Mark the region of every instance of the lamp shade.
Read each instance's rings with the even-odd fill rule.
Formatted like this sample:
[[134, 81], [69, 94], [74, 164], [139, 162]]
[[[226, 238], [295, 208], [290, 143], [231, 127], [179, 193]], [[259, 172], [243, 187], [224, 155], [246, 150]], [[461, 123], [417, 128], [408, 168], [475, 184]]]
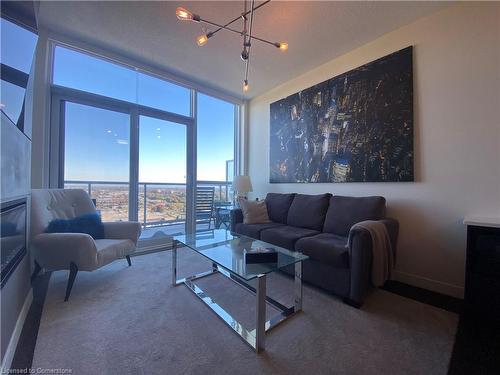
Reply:
[[233, 190], [239, 194], [251, 192], [253, 191], [251, 181], [249, 176], [234, 176], [233, 181]]

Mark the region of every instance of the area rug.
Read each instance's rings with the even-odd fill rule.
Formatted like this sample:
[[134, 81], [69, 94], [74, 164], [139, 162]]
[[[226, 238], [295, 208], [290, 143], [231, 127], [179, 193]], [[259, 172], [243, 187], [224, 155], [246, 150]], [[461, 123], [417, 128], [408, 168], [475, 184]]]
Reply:
[[[33, 369], [68, 369], [74, 374], [304, 374], [446, 374], [451, 353], [458, 319], [457, 315], [383, 290], [376, 290], [368, 298], [362, 309], [356, 309], [345, 304], [339, 299], [314, 287], [304, 286], [303, 310], [267, 334], [265, 352], [257, 354], [248, 346], [185, 286], [171, 287], [171, 253], [167, 251], [132, 258], [132, 267], [128, 267], [126, 261], [117, 261], [97, 271], [78, 273], [69, 303], [62, 302], [68, 273], [62, 271], [53, 273], [46, 298], [33, 360]], [[220, 274], [202, 279], [203, 285], [215, 300], [249, 328], [254, 328], [255, 307], [254, 296]], [[276, 273], [268, 276], [268, 294], [283, 303], [292, 304], [293, 280], [287, 276]], [[179, 276], [186, 276], [210, 267], [206, 259], [187, 249], [179, 249]], [[267, 314], [275, 313], [272, 308], [268, 308]]]

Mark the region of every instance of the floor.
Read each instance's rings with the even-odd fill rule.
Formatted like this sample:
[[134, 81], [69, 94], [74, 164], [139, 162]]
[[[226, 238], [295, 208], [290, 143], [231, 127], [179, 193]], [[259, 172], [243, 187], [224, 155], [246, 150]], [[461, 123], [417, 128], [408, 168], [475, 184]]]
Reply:
[[[48, 285], [32, 360], [29, 366], [44, 368], [49, 367], [72, 368], [74, 374], [100, 373], [111, 374], [142, 373], [193, 374], [210, 372], [221, 373], [287, 373], [322, 373], [369, 374], [385, 373], [446, 374], [453, 346], [455, 330], [458, 320], [457, 314], [409, 299], [381, 289], [371, 295], [362, 309], [354, 309], [334, 297], [315, 288], [306, 286], [304, 293], [304, 311], [272, 331], [268, 336], [265, 354], [257, 355], [208, 309], [185, 286], [171, 287], [170, 282], [170, 252], [163, 252], [133, 258], [133, 266], [128, 268], [125, 261], [118, 261], [98, 271], [79, 274], [69, 303], [62, 303], [67, 274], [63, 272], [54, 272]], [[252, 296], [221, 276], [212, 276], [203, 280], [212, 295], [251, 329], [254, 315]], [[291, 303], [292, 279], [280, 274], [273, 275], [269, 280], [269, 292], [282, 303]], [[179, 255], [181, 270], [190, 274], [208, 266], [198, 255], [182, 250]], [[16, 353], [16, 366], [22, 363], [21, 353]]]
[[[499, 332], [489, 329], [485, 330], [468, 324], [461, 320], [458, 324], [455, 340], [448, 368], [448, 374], [454, 375], [469, 374], [487, 375], [488, 374], [500, 374], [500, 347]], [[49, 283], [58, 285], [59, 289], [55, 296], [51, 293], [51, 298], [55, 298], [56, 305], [62, 306], [62, 288], [66, 280], [66, 276], [63, 272], [53, 276], [49, 273], [36, 278], [33, 288], [34, 300], [22, 331], [17, 350], [14, 357], [12, 367], [18, 369], [32, 368], [35, 349], [36, 345], [45, 302], [49, 289]], [[461, 300], [439, 294], [397, 282], [392, 281], [385, 284], [383, 289], [388, 292], [456, 313], [461, 311]], [[136, 263], [143, 263], [142, 259], [154, 259], [154, 258], [133, 257], [133, 268], [138, 268]], [[108, 271], [112, 273], [116, 272], [115, 267], [124, 268], [119, 262], [115, 262]], [[81, 280], [77, 280], [75, 290], [83, 288], [77, 285]], [[323, 293], [314, 288], [310, 288], [312, 292]], [[335, 300], [335, 297], [327, 296], [327, 298]], [[196, 308], [204, 307], [195, 304]], [[360, 311], [366, 311], [364, 306]], [[243, 345], [241, 340], [238, 344]]]

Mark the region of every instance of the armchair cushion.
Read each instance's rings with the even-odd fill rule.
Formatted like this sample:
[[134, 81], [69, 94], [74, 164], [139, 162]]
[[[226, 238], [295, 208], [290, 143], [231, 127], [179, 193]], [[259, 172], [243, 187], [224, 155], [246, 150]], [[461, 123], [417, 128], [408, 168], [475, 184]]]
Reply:
[[44, 232], [50, 222], [55, 219], [70, 219], [87, 214], [96, 214], [95, 207], [87, 192], [81, 189], [33, 189], [31, 192], [31, 228], [30, 232], [32, 237]]
[[131, 241], [135, 246], [141, 233], [141, 226], [139, 222], [130, 221], [126, 222], [103, 222], [104, 230], [104, 239], [127, 239]]
[[55, 219], [51, 221], [45, 231], [47, 233], [85, 233], [90, 235], [94, 239], [104, 239], [104, 227], [100, 217], [98, 214], [87, 214], [70, 219]]
[[95, 242], [90, 235], [82, 233], [43, 233], [34, 237], [31, 244], [31, 248], [34, 256], [40, 266], [49, 270], [57, 270], [68, 269], [70, 262], [75, 263], [79, 270], [90, 271], [94, 270], [98, 268], [97, 253]]
[[97, 254], [98, 266], [101, 267], [117, 259], [123, 258], [128, 255], [134, 252], [135, 248], [135, 244], [131, 240], [127, 239], [102, 239], [94, 241], [97, 249]]

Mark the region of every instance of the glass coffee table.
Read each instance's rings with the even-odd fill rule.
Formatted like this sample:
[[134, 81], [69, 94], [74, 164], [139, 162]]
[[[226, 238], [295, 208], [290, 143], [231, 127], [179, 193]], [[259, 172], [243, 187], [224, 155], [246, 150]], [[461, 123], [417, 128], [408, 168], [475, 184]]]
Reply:
[[[172, 282], [174, 286], [184, 284], [209, 307], [248, 344], [258, 352], [265, 350], [265, 337], [266, 333], [292, 315], [302, 310], [302, 261], [309, 258], [298, 252], [292, 252], [286, 249], [241, 235], [232, 235], [228, 230], [219, 229], [192, 234], [174, 236], [173, 240], [172, 261]], [[252, 293], [256, 295], [256, 329], [248, 330], [210, 297], [195, 283], [196, 280], [216, 273], [220, 273]], [[266, 275], [289, 265], [295, 265], [294, 288], [294, 305], [290, 307], [285, 306], [266, 295]], [[205, 272], [177, 280], [177, 249], [184, 246], [211, 260], [212, 268]], [[277, 263], [246, 263], [244, 252], [259, 247], [276, 249], [278, 256]], [[266, 303], [270, 304], [280, 312], [266, 321]], [[256, 287], [251, 286], [248, 282], [256, 278]]]

